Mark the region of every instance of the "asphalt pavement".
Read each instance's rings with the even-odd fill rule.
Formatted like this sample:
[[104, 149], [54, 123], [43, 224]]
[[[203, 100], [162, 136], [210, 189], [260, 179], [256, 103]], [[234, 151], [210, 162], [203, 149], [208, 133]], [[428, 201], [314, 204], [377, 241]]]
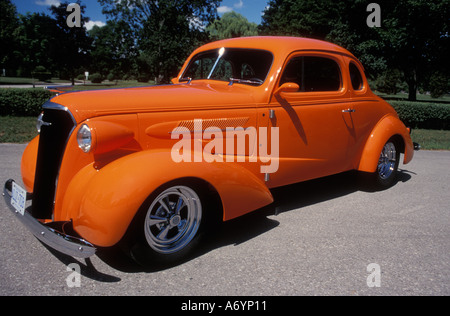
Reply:
[[[358, 185], [354, 173], [347, 173], [294, 185], [273, 191], [276, 201], [273, 205], [223, 225], [222, 230], [208, 237], [197, 252], [184, 263], [164, 269], [145, 270], [115, 250], [103, 251], [90, 259], [82, 260], [63, 255], [45, 247], [24, 228], [0, 199], [0, 295], [114, 295], [203, 296], [280, 296], [325, 295], [427, 295], [450, 296], [450, 151], [419, 151], [410, 164], [400, 167], [399, 180], [394, 187], [384, 191], [373, 192]], [[0, 144], [0, 185], [10, 178], [20, 181], [20, 158], [25, 145]]]

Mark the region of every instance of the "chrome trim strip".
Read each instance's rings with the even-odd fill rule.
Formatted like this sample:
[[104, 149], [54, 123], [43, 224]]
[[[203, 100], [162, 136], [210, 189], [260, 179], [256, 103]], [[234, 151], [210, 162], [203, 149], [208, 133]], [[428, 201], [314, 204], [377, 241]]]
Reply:
[[17, 212], [11, 204], [11, 199], [12, 193], [9, 188], [12, 186], [13, 180], [8, 180], [5, 184], [3, 192], [3, 196], [6, 203], [10, 209], [15, 215], [31, 232], [35, 237], [45, 244], [58, 251], [67, 255], [79, 258], [88, 258], [92, 256], [96, 253], [96, 249], [94, 245], [83, 239], [67, 235], [47, 226], [43, 224], [33, 217], [31, 215], [27, 210], [23, 216]]

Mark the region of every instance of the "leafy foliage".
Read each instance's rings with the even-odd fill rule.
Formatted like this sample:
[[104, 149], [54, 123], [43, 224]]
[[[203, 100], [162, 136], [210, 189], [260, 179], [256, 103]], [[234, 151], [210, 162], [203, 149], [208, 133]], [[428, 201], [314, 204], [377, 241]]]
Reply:
[[205, 26], [217, 17], [217, 11], [220, 1], [216, 0], [196, 0], [192, 1], [184, 0], [175, 1], [171, 0], [130, 0], [126, 1], [104, 0], [98, 0], [104, 7], [103, 12], [116, 21], [124, 22], [130, 26], [131, 32], [136, 40], [136, 45], [138, 49], [137, 70], [140, 75], [145, 74], [154, 76], [156, 82], [168, 82], [178, 71], [185, 58], [190, 54], [193, 48], [209, 40], [204, 30]]
[[450, 0], [429, 1], [421, 0], [380, 0], [376, 2], [381, 6], [382, 25], [378, 28], [369, 28], [366, 23], [368, 2], [361, 0], [345, 0], [336, 2], [331, 0], [270, 0], [264, 15], [260, 29], [263, 34], [304, 36], [328, 40], [345, 47], [354, 53], [364, 64], [369, 76], [373, 79], [389, 70], [396, 69], [400, 70], [409, 88], [409, 100], [415, 100], [417, 90], [420, 86], [432, 89], [428, 84], [433, 73], [439, 69], [445, 77], [450, 78], [450, 66], [448, 57], [450, 53], [450, 27], [449, 23], [450, 9]]
[[390, 101], [389, 103], [394, 107], [402, 121], [408, 126], [412, 128], [416, 128], [440, 130], [450, 130], [450, 106], [447, 104], [441, 104], [421, 102], [397, 101]]
[[217, 19], [205, 29], [209, 32], [209, 34], [212, 39], [216, 40], [239, 37], [250, 36], [254, 36], [258, 35], [258, 24], [250, 22], [242, 15], [233, 11], [224, 14], [221, 19]]
[[53, 94], [50, 91], [42, 89], [0, 89], [0, 116], [36, 116], [40, 114], [42, 110], [42, 104], [51, 98]]
[[[105, 79], [110, 73], [115, 78], [154, 79], [158, 83], [167, 83], [177, 72], [185, 59], [193, 49], [207, 41], [240, 36], [267, 35], [303, 36], [331, 41], [348, 49], [364, 64], [367, 76], [376, 83], [380, 90], [395, 92], [405, 88], [409, 91], [409, 100], [415, 100], [417, 91], [430, 91], [435, 98], [449, 92], [450, 87], [450, 24], [450, 0], [427, 1], [423, 0], [376, 0], [381, 8], [381, 28], [370, 28], [366, 25], [368, 0], [269, 0], [260, 26], [255, 30], [256, 25], [235, 12], [226, 13], [219, 19], [216, 12], [221, 0], [98, 0], [108, 18], [107, 25], [103, 27], [95, 27], [88, 33], [85, 28], [68, 28], [66, 21], [68, 0], [57, 7], [52, 7], [47, 14], [36, 14], [19, 15], [11, 0], [0, 0], [0, 70], [4, 68], [7, 76], [31, 77], [37, 69], [45, 69], [45, 73], [65, 79], [73, 79], [87, 71], [100, 74]], [[86, 25], [85, 7], [77, 0], [81, 7], [82, 25]]]

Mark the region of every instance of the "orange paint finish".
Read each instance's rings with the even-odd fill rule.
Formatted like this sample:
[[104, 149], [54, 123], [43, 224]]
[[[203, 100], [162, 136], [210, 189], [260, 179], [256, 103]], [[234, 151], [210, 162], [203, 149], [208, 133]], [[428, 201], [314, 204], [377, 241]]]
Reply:
[[192, 163], [188, 169], [182, 164], [178, 164], [172, 161], [169, 152], [150, 150], [136, 153], [115, 161], [96, 172], [92, 165], [87, 166], [76, 176], [67, 193], [71, 198], [64, 203], [64, 208], [70, 212], [66, 215], [73, 219], [74, 228], [84, 237], [97, 245], [105, 247], [113, 245], [120, 240], [137, 211], [151, 193], [165, 183], [188, 178], [200, 178], [213, 186], [220, 195], [224, 210], [227, 210], [224, 220], [228, 220], [259, 207], [269, 204], [273, 201], [271, 194], [261, 181], [245, 168], [237, 164], [217, 163], [206, 164], [200, 163]]
[[[75, 120], [75, 126], [65, 146], [58, 174], [53, 217], [54, 221], [72, 221], [74, 229], [80, 236], [96, 245], [104, 247], [112, 246], [122, 238], [136, 214], [148, 197], [159, 188], [172, 181], [182, 182], [195, 177], [210, 185], [220, 195], [224, 220], [232, 219], [272, 203], [271, 188], [351, 170], [374, 172], [383, 146], [393, 136], [403, 140], [405, 154], [404, 163], [408, 163], [413, 158], [413, 147], [408, 131], [391, 106], [372, 93], [360, 62], [347, 50], [329, 43], [308, 39], [281, 37], [256, 37], [227, 40], [208, 44], [194, 51], [185, 63], [172, 85], [66, 93], [53, 98], [51, 102], [66, 108]], [[233, 72], [234, 80], [211, 78], [186, 78], [186, 68], [196, 63], [196, 58], [224, 47], [226, 51], [242, 52], [251, 49], [267, 53], [273, 60], [263, 75], [248, 62], [242, 62], [238, 71], [235, 65], [223, 65], [222, 72]], [[261, 155], [262, 139], [259, 133], [256, 138], [248, 137], [251, 130], [267, 130], [268, 141], [277, 136], [278, 156], [271, 157], [278, 167], [275, 173], [261, 173], [261, 167], [267, 165], [267, 156]], [[226, 146], [232, 137], [224, 137], [221, 144], [215, 137], [194, 138], [197, 133], [204, 137], [208, 127], [220, 132], [240, 128], [236, 135], [247, 135], [244, 162], [238, 162], [237, 143]], [[213, 150], [198, 162], [175, 162], [171, 153], [184, 134], [174, 137], [174, 131], [180, 127], [191, 139], [191, 148], [182, 153], [194, 158], [207, 148]], [[26, 189], [32, 193], [39, 137], [30, 143], [23, 156], [22, 172]], [[85, 154], [78, 146], [77, 134], [84, 123], [88, 126], [91, 136], [91, 151]], [[195, 130], [197, 121], [202, 121], [201, 130]]]
[[33, 192], [35, 175], [36, 167], [37, 155], [39, 143], [39, 136], [37, 136], [29, 143], [24, 152], [22, 156], [21, 166], [21, 170], [22, 178], [25, 188], [28, 192]]
[[378, 153], [381, 152], [383, 146], [393, 135], [400, 135], [405, 142], [404, 164], [408, 163], [413, 159], [414, 147], [409, 135], [408, 129], [398, 123], [398, 118], [392, 115], [387, 115], [383, 118], [382, 118], [373, 130], [365, 146], [358, 169], [359, 171], [370, 172], [375, 172], [378, 161]]

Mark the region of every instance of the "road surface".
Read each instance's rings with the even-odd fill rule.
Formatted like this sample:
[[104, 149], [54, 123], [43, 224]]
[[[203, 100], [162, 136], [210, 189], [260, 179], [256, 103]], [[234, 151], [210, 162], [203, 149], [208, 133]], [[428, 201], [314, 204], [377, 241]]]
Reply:
[[[182, 264], [162, 270], [145, 270], [116, 251], [106, 251], [87, 260], [71, 258], [46, 248], [19, 223], [1, 198], [0, 205], [0, 295], [109, 295], [224, 296], [368, 295], [450, 295], [450, 152], [419, 151], [411, 163], [400, 167], [399, 181], [391, 189], [380, 192], [363, 191], [355, 182], [354, 174], [343, 174], [291, 186], [273, 191], [276, 201], [272, 206], [225, 224], [222, 230], [209, 238], [190, 260]], [[9, 177], [20, 181], [20, 158], [25, 145], [0, 144], [0, 179], [3, 184]]]

